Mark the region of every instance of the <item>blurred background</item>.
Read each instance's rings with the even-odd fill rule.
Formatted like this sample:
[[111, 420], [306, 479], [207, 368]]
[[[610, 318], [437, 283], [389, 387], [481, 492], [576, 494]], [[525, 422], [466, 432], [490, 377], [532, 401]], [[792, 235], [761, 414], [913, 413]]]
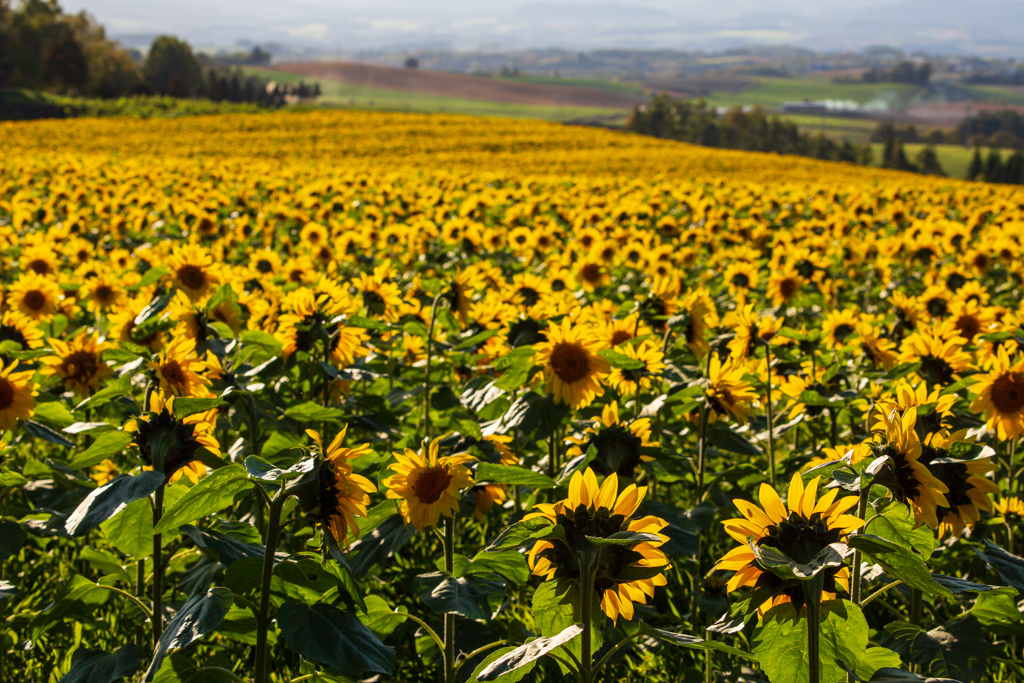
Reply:
[[189, 110], [329, 107], [534, 118], [575, 124], [614, 127], [711, 146], [795, 154], [930, 173], [1024, 183], [1024, 9], [1020, 0], [822, 0], [817, 2], [733, 0], [715, 2], [648, 0], [639, 3], [544, 1], [453, 0], [442, 5], [401, 0], [355, 3], [310, 0], [283, 3], [266, 0], [173, 0], [159, 4], [119, 0], [0, 0], [0, 117], [10, 119], [63, 115], [161, 115]]

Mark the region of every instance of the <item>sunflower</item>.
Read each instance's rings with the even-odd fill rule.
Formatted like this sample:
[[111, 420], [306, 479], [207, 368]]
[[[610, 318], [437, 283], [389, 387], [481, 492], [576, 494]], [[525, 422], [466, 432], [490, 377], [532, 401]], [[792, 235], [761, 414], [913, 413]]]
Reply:
[[644, 337], [654, 333], [649, 326], [642, 322], [638, 313], [632, 313], [623, 319], [613, 319], [603, 323], [599, 323], [599, 335], [609, 348], [614, 348], [636, 337]]
[[346, 549], [349, 543], [348, 532], [357, 538], [360, 532], [355, 517], [367, 518], [367, 506], [370, 501], [369, 494], [377, 491], [376, 486], [369, 480], [353, 471], [351, 460], [371, 452], [368, 442], [355, 448], [345, 448], [341, 446], [348, 429], [345, 424], [325, 451], [318, 432], [307, 428], [306, 433], [316, 442], [318, 451], [322, 456], [316, 475], [319, 508], [318, 517], [325, 530], [329, 530], [338, 546]]
[[162, 391], [174, 396], [196, 396], [203, 393], [210, 380], [201, 374], [208, 368], [205, 361], [196, 354], [196, 340], [185, 337], [179, 337], [172, 340], [156, 359], [148, 364], [153, 371]]
[[457, 454], [438, 458], [440, 438], [435, 438], [428, 446], [424, 445], [419, 454], [409, 448], [403, 453], [392, 453], [397, 461], [388, 468], [395, 473], [381, 481], [388, 490], [386, 498], [400, 500], [400, 509], [405, 521], [420, 530], [427, 526], [436, 526], [441, 515], [453, 517], [458, 508], [462, 490], [473, 485], [472, 474], [465, 464], [477, 459], [467, 454]]
[[399, 311], [403, 304], [400, 290], [395, 284], [380, 277], [375, 274], [362, 274], [353, 281], [353, 286], [360, 295], [365, 309], [369, 315], [380, 317], [391, 322], [398, 321]]
[[921, 363], [916, 373], [930, 383], [947, 385], [958, 379], [963, 372], [969, 368], [971, 361], [970, 355], [963, 350], [964, 338], [957, 336], [946, 339], [923, 329], [903, 339], [899, 359], [903, 363]]
[[549, 323], [546, 340], [534, 346], [539, 364], [543, 366], [548, 382], [548, 391], [553, 394], [555, 404], [567, 404], [576, 409], [587, 406], [604, 392], [599, 379], [611, 371], [609, 362], [597, 354], [602, 346], [600, 338], [589, 329], [581, 325], [574, 325], [565, 317], [560, 325]]
[[752, 385], [744, 379], [745, 373], [743, 366], [730, 357], [724, 364], [716, 354], [710, 359], [708, 383], [705, 389], [705, 395], [710, 413], [710, 420], [714, 421], [721, 416], [728, 416], [740, 423], [745, 424], [753, 410], [751, 404], [758, 396]]
[[822, 323], [822, 330], [827, 347], [831, 349], [840, 349], [850, 342], [857, 332], [860, 313], [854, 308], [846, 308], [829, 311]]
[[658, 446], [658, 442], [650, 441], [651, 433], [650, 418], [642, 418], [628, 422], [620, 421], [617, 401], [604, 406], [601, 416], [594, 418], [592, 426], [587, 428], [581, 437], [572, 437], [568, 440], [572, 445], [567, 451], [567, 457], [574, 457], [584, 454], [593, 446], [596, 451], [594, 466], [598, 474], [606, 474], [617, 473], [619, 477], [632, 478], [642, 462], [652, 462], [654, 458], [643, 453], [641, 449]]
[[49, 344], [55, 355], [45, 356], [39, 360], [44, 366], [38, 371], [43, 375], [60, 377], [76, 397], [85, 397], [99, 388], [100, 381], [113, 375], [113, 371], [101, 358], [102, 352], [108, 348], [108, 344], [100, 342], [96, 334], [81, 331], [68, 342], [51, 338]]
[[621, 348], [622, 354], [643, 364], [643, 368], [629, 369], [615, 368], [611, 370], [607, 380], [609, 385], [616, 389], [621, 396], [629, 396], [648, 388], [658, 381], [659, 374], [665, 369], [664, 356], [658, 344], [649, 340], [645, 340], [636, 346], [627, 345]]
[[5, 312], [0, 320], [0, 344], [7, 341], [12, 341], [18, 344], [23, 350], [42, 348], [44, 333], [33, 320], [16, 311], [10, 310]]
[[23, 421], [29, 419], [34, 412], [36, 404], [37, 386], [32, 380], [35, 371], [30, 370], [19, 372], [15, 372], [18, 366], [18, 361], [13, 361], [5, 367], [0, 361], [0, 429], [11, 431], [15, 429], [19, 420]]
[[576, 553], [593, 546], [586, 537], [604, 538], [624, 532], [652, 534], [658, 540], [645, 540], [632, 544], [603, 546], [598, 551], [593, 586], [603, 612], [616, 623], [620, 615], [630, 621], [634, 615], [634, 603], [645, 604], [654, 594], [655, 587], [668, 584], [664, 572], [670, 568], [668, 560], [660, 547], [669, 539], [660, 533], [668, 524], [665, 520], [653, 516], [631, 519], [646, 495], [647, 488], [631, 484], [618, 493], [618, 478], [613, 472], [599, 487], [594, 471], [588, 467], [585, 473], [575, 472], [570, 480], [568, 498], [553, 504], [539, 504], [523, 519], [544, 518], [564, 528], [564, 535], [551, 540], [537, 541], [528, 554], [529, 565], [534, 575], [543, 576], [547, 580], [580, 580], [580, 564]]
[[474, 508], [474, 515], [479, 522], [483, 524], [487, 514], [493, 507], [497, 503], [504, 503], [509, 499], [507, 486], [503, 484], [486, 483], [477, 485], [472, 488], [475, 503]]
[[866, 321], [862, 321], [856, 325], [856, 332], [859, 337], [859, 347], [865, 358], [870, 361], [875, 369], [890, 369], [895, 366], [897, 360], [896, 347], [895, 343], [890, 340], [880, 336], [874, 325]]
[[982, 414], [989, 429], [994, 430], [1000, 440], [1016, 440], [1024, 431], [1024, 357], [1011, 361], [1005, 346], [1000, 346], [989, 370], [971, 389], [976, 395], [971, 405], [972, 412]]
[[758, 268], [756, 264], [742, 261], [735, 261], [727, 265], [723, 273], [723, 278], [728, 287], [730, 293], [736, 296], [744, 295], [750, 290], [757, 288], [759, 279]]
[[803, 283], [803, 278], [794, 270], [783, 269], [775, 272], [770, 276], [767, 290], [767, 294], [769, 298], [775, 306], [790, 305], [799, 293]]
[[[767, 571], [759, 564], [750, 545], [773, 548], [798, 563], [807, 563], [830, 544], [844, 541], [848, 534], [864, 525], [864, 521], [845, 512], [858, 504], [856, 495], [837, 499], [840, 489], [832, 488], [818, 499], [818, 476], [805, 485], [799, 473], [795, 473], [788, 488], [786, 505], [771, 485], [762, 483], [759, 492], [760, 507], [742, 499], [732, 501], [743, 517], [724, 521], [725, 532], [742, 545], [729, 551], [717, 562], [712, 571], [721, 570], [735, 572], [726, 585], [729, 593], [747, 585], [754, 588], [755, 601], [762, 615], [773, 606], [790, 602], [800, 607], [804, 604], [803, 588], [799, 583], [786, 581]], [[822, 600], [834, 599], [839, 591], [849, 592], [849, 569], [844, 566], [825, 568]]]
[[157, 390], [150, 395], [148, 412], [126, 423], [125, 431], [134, 433], [133, 441], [139, 449], [144, 469], [155, 469], [164, 473], [168, 483], [173, 483], [185, 475], [194, 485], [207, 471], [205, 464], [195, 458], [203, 448], [216, 457], [220, 457], [220, 447], [214, 435], [217, 413], [216, 409], [179, 418], [174, 413], [174, 396], [165, 397], [162, 391]]
[[1005, 518], [1010, 518], [1019, 523], [1024, 517], [1024, 500], [1017, 497], [1001, 497], [993, 503], [994, 511], [998, 513]]
[[993, 505], [988, 495], [1001, 493], [999, 486], [985, 476], [995, 470], [995, 463], [991, 457], [983, 457], [968, 461], [951, 458], [948, 451], [953, 444], [963, 439], [964, 431], [951, 433], [944, 431], [930, 434], [923, 443], [921, 460], [932, 474], [947, 487], [946, 497], [950, 505], [938, 507], [936, 513], [939, 522], [938, 533], [940, 540], [947, 532], [957, 537], [967, 528], [972, 528], [980, 518], [980, 510], [993, 513]]
[[[136, 327], [135, 319], [151, 303], [147, 297], [136, 297], [125, 302], [117, 309], [110, 314], [109, 321], [111, 325], [109, 339], [116, 341], [122, 341], [134, 343], [146, 347], [151, 351], [155, 351], [163, 346], [164, 340], [164, 334], [158, 331], [153, 332], [143, 338], [137, 337], [135, 333]], [[181, 296], [186, 297], [182, 292]]]
[[175, 247], [166, 264], [169, 270], [174, 286], [182, 290], [194, 301], [198, 300], [211, 293], [220, 280], [215, 271], [215, 265], [213, 257], [206, 249], [194, 244], [188, 244]]
[[762, 316], [755, 312], [753, 304], [746, 304], [734, 311], [730, 311], [723, 319], [722, 324], [736, 331], [733, 337], [726, 345], [732, 356], [738, 359], [746, 359], [754, 354], [758, 342], [770, 342], [782, 327], [783, 321], [772, 316]]
[[7, 296], [7, 303], [8, 307], [34, 320], [47, 320], [58, 312], [61, 300], [61, 291], [58, 283], [45, 276], [32, 272], [28, 272], [20, 275], [17, 281], [10, 286]]
[[87, 309], [95, 313], [110, 311], [119, 305], [127, 296], [120, 280], [110, 275], [99, 275], [88, 282], [84, 288], [84, 297]]
[[874, 482], [886, 487], [896, 501], [909, 506], [915, 518], [915, 528], [925, 523], [934, 530], [938, 527], [937, 508], [949, 508], [950, 504], [945, 495], [949, 490], [947, 486], [933, 475], [921, 460], [923, 449], [915, 430], [917, 418], [917, 407], [912, 407], [903, 412], [902, 418], [898, 410], [882, 413], [886, 432], [881, 438], [881, 442], [875, 445], [876, 455], [890, 458], [875, 476]]
[[362, 328], [339, 325], [331, 340], [331, 356], [336, 368], [344, 368], [354, 363], [356, 359], [370, 354], [370, 349], [365, 346], [370, 337], [368, 332]]
[[105, 459], [93, 467], [89, 476], [98, 486], [102, 486], [110, 482], [121, 473], [118, 467], [111, 459]]
[[707, 291], [702, 288], [688, 292], [679, 303], [679, 309], [685, 316], [683, 335], [690, 346], [698, 352], [701, 352], [707, 348], [707, 341], [708, 332], [719, 324], [719, 318], [713, 301]]
[[473, 302], [473, 295], [479, 284], [471, 271], [459, 269], [451, 280], [449, 289], [445, 295], [451, 309], [461, 324], [465, 325], [469, 320], [470, 308]]

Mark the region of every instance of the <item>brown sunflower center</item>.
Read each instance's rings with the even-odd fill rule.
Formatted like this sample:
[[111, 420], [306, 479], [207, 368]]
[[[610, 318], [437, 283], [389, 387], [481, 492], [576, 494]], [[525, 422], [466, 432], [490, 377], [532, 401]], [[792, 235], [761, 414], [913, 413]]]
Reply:
[[5, 410], [11, 406], [14, 402], [15, 388], [8, 378], [0, 377], [0, 410]]
[[586, 281], [592, 283], [596, 283], [600, 281], [601, 277], [601, 265], [594, 263], [588, 263], [583, 268], [581, 274]]
[[38, 290], [29, 290], [24, 295], [22, 299], [23, 305], [28, 309], [35, 312], [42, 311], [46, 306], [47, 302], [47, 298], [45, 294]]
[[107, 285], [101, 285], [94, 291], [94, 298], [100, 302], [108, 302], [114, 298], [114, 290]]
[[582, 380], [588, 376], [590, 368], [589, 358], [586, 350], [581, 344], [566, 342], [562, 342], [555, 345], [551, 353], [550, 364], [556, 375], [564, 382], [571, 384]]
[[992, 401], [998, 411], [1002, 414], [1017, 414], [1024, 408], [1024, 377], [1019, 373], [1008, 373], [1000, 376], [993, 382], [991, 393]]
[[268, 260], [264, 259], [260, 259], [256, 264], [256, 268], [260, 273], [265, 274], [272, 272], [273, 266]]
[[43, 259], [34, 259], [27, 264], [27, 268], [40, 275], [47, 275], [51, 273], [51, 268], [49, 263]]
[[89, 383], [99, 370], [99, 360], [96, 354], [90, 351], [84, 350], [80, 350], [72, 353], [63, 361], [62, 366], [63, 374], [70, 380], [83, 384]]
[[190, 264], [177, 269], [177, 278], [186, 288], [194, 290], [200, 290], [206, 285], [207, 279], [206, 275], [201, 267]]
[[413, 486], [414, 493], [421, 502], [428, 504], [436, 502], [448, 487], [452, 479], [452, 476], [445, 465], [438, 465], [423, 471]]
[[634, 337], [628, 330], [620, 330], [622, 329], [613, 331], [612, 340], [612, 346], [616, 346]]
[[972, 340], [976, 334], [980, 331], [981, 327], [980, 321], [974, 316], [969, 314], [964, 314], [957, 319], [955, 326], [968, 341]]
[[798, 283], [795, 278], [788, 277], [781, 280], [779, 284], [779, 291], [782, 297], [787, 300], [791, 298], [795, 295], [798, 288]]
[[160, 371], [163, 378], [170, 384], [176, 387], [180, 387], [186, 385], [186, 379], [184, 370], [177, 361], [169, 361], [160, 366]]

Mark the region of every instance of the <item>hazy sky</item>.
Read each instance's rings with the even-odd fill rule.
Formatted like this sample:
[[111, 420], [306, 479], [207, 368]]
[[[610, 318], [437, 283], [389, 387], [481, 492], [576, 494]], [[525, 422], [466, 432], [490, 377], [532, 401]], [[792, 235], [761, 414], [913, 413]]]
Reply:
[[840, 49], [880, 43], [906, 42], [908, 46], [935, 45], [1016, 46], [1024, 20], [1024, 0], [809, 0], [642, 0], [638, 3], [627, 0], [449, 0], [440, 4], [409, 0], [376, 0], [371, 3], [345, 0], [145, 0], [61, 0], [66, 10], [87, 10], [107, 26], [111, 35], [173, 33], [202, 46], [232, 46], [237, 40], [272, 41], [334, 49], [430, 45], [457, 49], [545, 47], [588, 48], [618, 46], [685, 49], [728, 46], [732, 44], [788, 44]]

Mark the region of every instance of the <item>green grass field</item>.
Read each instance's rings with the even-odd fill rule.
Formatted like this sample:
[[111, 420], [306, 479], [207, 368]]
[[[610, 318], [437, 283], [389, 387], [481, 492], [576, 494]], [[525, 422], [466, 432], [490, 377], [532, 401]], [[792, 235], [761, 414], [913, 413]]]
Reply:
[[441, 113], [549, 120], [562, 122], [581, 121], [600, 123], [604, 125], [623, 125], [628, 114], [624, 110], [587, 107], [566, 107], [504, 103], [350, 85], [323, 79], [313, 79], [294, 74], [256, 68], [245, 68], [246, 72], [259, 77], [284, 83], [296, 83], [300, 81], [320, 84], [322, 94], [318, 106], [367, 110], [406, 111], [429, 113]]
[[575, 78], [560, 78], [541, 76], [520, 75], [513, 77], [494, 76], [496, 80], [546, 85], [578, 87], [596, 89], [628, 95], [644, 96], [650, 91], [641, 85], [619, 81]]
[[785, 114], [779, 118], [797, 124], [802, 131], [811, 134], [823, 133], [827, 137], [840, 141], [846, 140], [856, 144], [863, 144], [867, 143], [872, 132], [878, 125], [878, 120], [860, 118], [846, 118], [830, 116], [823, 117], [807, 115]]
[[759, 77], [754, 79], [754, 86], [737, 93], [713, 92], [706, 98], [709, 103], [718, 106], [729, 106], [759, 104], [765, 107], [780, 107], [784, 102], [829, 100], [853, 101], [863, 106], [874, 103], [892, 108], [904, 107], [924, 93], [924, 89], [915, 85], [886, 83], [877, 84], [865, 83], [837, 84], [826, 78], [789, 78]]
[[[940, 163], [948, 176], [954, 178], [964, 178], [974, 152], [973, 148], [956, 145], [936, 145], [935, 149]], [[926, 144], [904, 144], [904, 151], [909, 161], [913, 162], [916, 156], [926, 146]], [[883, 144], [873, 142], [871, 146], [875, 156], [875, 164], [881, 164]]]

